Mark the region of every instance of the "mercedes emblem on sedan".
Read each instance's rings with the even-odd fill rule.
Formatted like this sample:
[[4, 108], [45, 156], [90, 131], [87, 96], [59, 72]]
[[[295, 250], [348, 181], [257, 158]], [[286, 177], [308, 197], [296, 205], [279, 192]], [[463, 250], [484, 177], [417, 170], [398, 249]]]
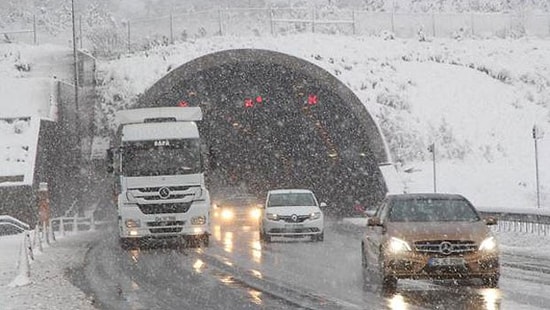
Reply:
[[160, 188], [158, 193], [161, 199], [165, 199], [169, 198], [170, 194], [170, 191], [168, 187], [163, 187], [161, 188]]
[[453, 245], [449, 242], [445, 241], [440, 244], [439, 249], [442, 254], [447, 255], [451, 254], [453, 250]]

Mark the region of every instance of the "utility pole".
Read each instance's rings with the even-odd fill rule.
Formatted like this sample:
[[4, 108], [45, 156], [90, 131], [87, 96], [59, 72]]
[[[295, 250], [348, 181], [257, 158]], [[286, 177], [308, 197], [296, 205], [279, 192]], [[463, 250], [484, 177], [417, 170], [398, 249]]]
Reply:
[[433, 189], [434, 193], [437, 193], [436, 170], [436, 158], [435, 143], [433, 143], [428, 147], [428, 151], [432, 153], [433, 172]]

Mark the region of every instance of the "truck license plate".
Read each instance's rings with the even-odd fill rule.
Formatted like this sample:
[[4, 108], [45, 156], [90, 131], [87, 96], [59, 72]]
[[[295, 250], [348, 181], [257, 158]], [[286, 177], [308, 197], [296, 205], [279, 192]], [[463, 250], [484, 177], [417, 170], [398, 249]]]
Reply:
[[450, 257], [446, 257], [444, 258], [431, 258], [429, 261], [429, 265], [434, 267], [441, 266], [461, 266], [465, 264], [465, 262], [463, 258]]

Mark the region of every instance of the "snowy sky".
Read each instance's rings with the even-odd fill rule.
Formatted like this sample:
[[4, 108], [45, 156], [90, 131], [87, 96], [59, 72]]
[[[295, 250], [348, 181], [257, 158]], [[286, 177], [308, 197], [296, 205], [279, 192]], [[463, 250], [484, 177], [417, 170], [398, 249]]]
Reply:
[[[273, 37], [222, 37], [194, 40], [110, 61], [99, 61], [100, 78], [108, 82], [101, 87], [106, 103], [114, 105], [113, 96], [123, 97], [123, 104], [133, 103], [138, 95], [173, 68], [207, 53], [236, 48], [260, 48], [283, 52], [315, 63], [334, 75], [350, 87], [362, 101], [380, 125], [399, 169], [414, 172], [402, 175], [408, 191], [431, 191], [433, 187], [430, 155], [426, 149], [432, 142], [436, 143], [438, 158], [438, 190], [463, 193], [482, 208], [528, 209], [535, 205], [535, 174], [534, 149], [531, 129], [535, 123], [545, 132], [549, 132], [550, 41], [535, 38], [509, 39], [466, 40], [435, 39], [431, 42], [420, 42], [416, 39], [385, 40], [377, 37], [353, 37], [304, 34]], [[55, 58], [51, 55], [68, 53], [66, 48], [48, 45], [38, 47], [10, 44], [0, 46], [1, 97], [0, 102], [0, 118], [33, 115], [51, 118], [50, 95], [52, 68], [41, 66]], [[28, 144], [14, 127], [3, 124], [0, 128], [0, 175], [20, 174], [30, 168], [20, 161], [23, 151]], [[543, 206], [549, 201], [550, 163], [541, 159], [539, 163]], [[549, 158], [550, 144], [542, 138], [539, 142], [539, 158]], [[17, 70], [23, 65], [30, 65], [31, 71]]]

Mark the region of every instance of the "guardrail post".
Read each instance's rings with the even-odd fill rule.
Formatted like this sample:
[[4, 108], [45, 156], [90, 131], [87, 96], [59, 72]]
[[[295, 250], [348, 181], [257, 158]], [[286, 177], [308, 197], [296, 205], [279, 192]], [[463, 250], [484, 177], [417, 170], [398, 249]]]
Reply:
[[73, 218], [73, 224], [72, 231], [76, 233], [78, 230], [77, 216], [75, 212], [75, 214]]
[[42, 233], [45, 239], [47, 244], [50, 245], [50, 242], [47, 230], [47, 223], [45, 220], [42, 224]]
[[356, 33], [356, 21], [355, 10], [352, 10], [352, 22], [353, 20], [352, 27], [352, 34], [355, 35]]
[[90, 219], [90, 231], [95, 231], [95, 219], [93, 214], [92, 212]]
[[62, 216], [59, 220], [60, 222], [60, 232], [62, 236], [65, 236], [64, 220], [64, 219]]

